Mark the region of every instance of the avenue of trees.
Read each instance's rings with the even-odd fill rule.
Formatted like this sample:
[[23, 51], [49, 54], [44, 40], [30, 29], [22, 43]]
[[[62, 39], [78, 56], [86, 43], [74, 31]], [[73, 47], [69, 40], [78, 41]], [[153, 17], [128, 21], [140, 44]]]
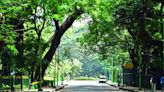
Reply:
[[[93, 72], [92, 76], [96, 76], [98, 72], [94, 72], [97, 68], [101, 74], [103, 70], [108, 71], [109, 67], [113, 65], [113, 64], [117, 67], [121, 68], [124, 63], [132, 63], [134, 67], [133, 68], [133, 73], [134, 83], [137, 83], [138, 80], [136, 76], [140, 73], [143, 75], [151, 75], [153, 72], [157, 74], [161, 74], [163, 66], [162, 50], [163, 46], [162, 42], [164, 27], [163, 21], [164, 19], [164, 9], [163, 11], [164, 4], [164, 0], [0, 0], [0, 61], [2, 65], [2, 75], [10, 75], [10, 73], [18, 70], [22, 71], [15, 74], [18, 75], [22, 74], [21, 72], [29, 74], [31, 78], [31, 82], [37, 81], [41, 80], [44, 76], [49, 76], [55, 72], [50, 70], [54, 67], [56, 62], [61, 63], [61, 67], [66, 70], [64, 74], [74, 73], [74, 75], [80, 75], [89, 76], [90, 72]], [[86, 67], [90, 67], [95, 69], [87, 69]], [[78, 63], [73, 62], [77, 61]], [[86, 66], [91, 65], [93, 66]]]

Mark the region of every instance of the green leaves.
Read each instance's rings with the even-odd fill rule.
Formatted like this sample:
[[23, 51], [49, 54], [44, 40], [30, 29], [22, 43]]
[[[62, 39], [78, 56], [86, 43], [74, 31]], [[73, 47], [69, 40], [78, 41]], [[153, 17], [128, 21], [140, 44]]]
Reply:
[[22, 10], [22, 7], [20, 6], [12, 6], [8, 8], [8, 12], [18, 12]]
[[11, 0], [0, 0], [0, 4], [4, 5], [7, 4], [11, 3]]
[[59, 20], [59, 18], [60, 18], [58, 14], [53, 14], [53, 18], [57, 20]]
[[10, 52], [11, 53], [14, 55], [17, 55], [18, 54], [18, 50], [16, 49], [15, 45], [7, 45], [6, 47]]

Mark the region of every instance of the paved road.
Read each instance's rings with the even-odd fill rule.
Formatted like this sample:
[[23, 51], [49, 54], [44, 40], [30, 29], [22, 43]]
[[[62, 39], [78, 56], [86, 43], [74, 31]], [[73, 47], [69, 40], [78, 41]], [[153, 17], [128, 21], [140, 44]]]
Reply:
[[99, 84], [98, 81], [71, 81], [67, 84], [69, 85], [67, 86], [63, 89], [57, 92], [129, 92], [127, 91], [122, 91], [117, 88], [109, 86], [110, 85], [104, 84]]

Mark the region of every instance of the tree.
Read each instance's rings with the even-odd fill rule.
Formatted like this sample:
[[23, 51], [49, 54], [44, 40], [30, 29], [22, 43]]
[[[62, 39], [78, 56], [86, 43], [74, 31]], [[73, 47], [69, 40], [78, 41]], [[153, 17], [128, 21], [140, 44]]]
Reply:
[[[34, 0], [36, 1], [28, 0], [30, 1], [23, 0], [21, 1], [17, 0], [15, 1], [9, 0], [5, 1], [1, 1], [1, 10], [3, 10], [1, 14], [2, 14], [5, 19], [4, 20], [6, 24], [9, 24], [12, 29], [9, 29], [18, 35], [17, 38], [16, 43], [21, 43], [24, 39], [28, 40], [27, 39], [23, 37], [24, 33], [31, 31], [33, 34], [35, 40], [35, 44], [33, 49], [34, 53], [33, 52], [34, 58], [34, 62], [33, 60], [32, 66], [31, 81], [39, 80], [39, 75], [40, 73], [36, 70], [39, 70], [40, 65], [38, 65], [39, 62], [43, 62], [42, 77], [44, 76], [44, 73], [46, 69], [51, 61], [53, 56], [55, 53], [56, 49], [60, 43], [60, 40], [62, 36], [75, 20], [79, 16], [83, 13], [82, 9], [79, 8], [78, 2], [73, 4], [73, 6], [70, 5], [75, 1], [68, 2], [70, 1], [54, 1]], [[45, 31], [47, 26], [53, 26], [54, 34], [48, 42], [41, 43], [43, 39], [42, 38], [43, 35], [42, 32]], [[18, 56], [25, 57], [22, 53], [23, 49], [21, 44], [17, 44], [17, 48], [19, 52]], [[64, 22], [60, 25], [58, 20], [62, 21], [65, 17], [64, 12], [68, 16]], [[44, 52], [48, 45], [50, 45], [50, 47], [46, 53]], [[70, 7], [70, 12], [67, 7]], [[26, 62], [22, 61], [20, 62], [24, 63]], [[15, 66], [19, 68], [19, 65]], [[25, 66], [24, 64], [21, 66]], [[6, 28], [5, 26], [2, 27]], [[29, 38], [28, 36], [25, 37]]]
[[[161, 48], [162, 44], [161, 38], [162, 40], [162, 35], [163, 25], [160, 23], [156, 21], [152, 21], [152, 19], [155, 20], [160, 20], [161, 18], [161, 16], [157, 16], [162, 14], [163, 5], [162, 3], [164, 2], [160, 1], [153, 1], [149, 0], [133, 1], [129, 0], [127, 3], [127, 1], [122, 4], [118, 7], [118, 11], [116, 13], [116, 20], [120, 27], [121, 26], [127, 29], [133, 40], [134, 46], [132, 46], [129, 50], [129, 54], [130, 52], [131, 59], [134, 65], [134, 73], [135, 73], [139, 70], [137, 69], [141, 69], [143, 74], [151, 74], [152, 71], [157, 73], [156, 69], [159, 72], [161, 72], [162, 68], [162, 66], [158, 64], [162, 64], [162, 46]], [[154, 66], [153, 67], [151, 63], [153, 63]], [[139, 61], [140, 59], [140, 63]]]
[[[122, 49], [123, 52], [129, 52], [130, 57], [131, 61], [134, 65], [134, 77], [137, 81], [135, 73], [136, 75], [139, 69], [141, 69], [143, 74], [147, 74], [149, 70], [150, 71], [154, 71], [158, 69], [160, 73], [162, 69], [162, 51], [162, 43], [161, 38], [162, 40], [162, 35], [163, 25], [159, 22], [157, 22], [158, 20], [161, 21], [163, 13], [163, 1], [143, 0], [136, 1], [130, 0], [120, 0], [118, 1], [99, 1], [95, 7], [92, 7], [96, 10], [98, 11], [91, 11], [91, 16], [92, 20], [89, 27], [89, 33], [85, 34], [81, 41], [86, 47], [95, 52], [97, 52], [103, 56], [109, 56], [111, 52], [111, 47], [112, 49], [117, 46]], [[154, 66], [151, 65], [152, 61]]]

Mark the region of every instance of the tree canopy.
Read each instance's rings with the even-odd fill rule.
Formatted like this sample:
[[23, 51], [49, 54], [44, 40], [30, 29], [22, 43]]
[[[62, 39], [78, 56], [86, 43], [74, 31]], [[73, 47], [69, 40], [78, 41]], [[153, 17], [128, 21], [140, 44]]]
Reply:
[[[117, 67], [121, 68], [121, 64], [128, 62], [133, 64], [134, 78], [139, 70], [142, 70], [142, 74], [150, 74], [153, 72], [162, 72], [162, 62], [163, 60], [162, 55], [162, 51], [163, 27], [163, 22], [164, 16], [163, 12], [164, 0], [136, 0], [138, 1], [130, 0], [13, 0], [0, 0], [0, 60], [3, 65], [2, 75], [10, 75], [8, 67], [10, 67], [12, 71], [16, 71], [16, 68], [20, 69], [24, 68], [31, 76], [31, 82], [39, 80], [47, 74], [46, 69], [49, 70], [50, 65], [54, 63], [59, 61], [53, 59], [57, 57], [57, 48], [63, 47], [61, 51], [60, 50], [61, 61], [70, 61], [65, 68], [71, 71], [70, 67], [80, 71], [89, 64], [89, 68], [94, 67], [98, 69], [107, 70], [109, 66], [104, 65], [112, 65], [113, 61]], [[80, 68], [75, 65], [77, 64], [69, 63], [72, 61], [79, 61]], [[88, 73], [94, 71], [94, 70], [88, 68]]]

